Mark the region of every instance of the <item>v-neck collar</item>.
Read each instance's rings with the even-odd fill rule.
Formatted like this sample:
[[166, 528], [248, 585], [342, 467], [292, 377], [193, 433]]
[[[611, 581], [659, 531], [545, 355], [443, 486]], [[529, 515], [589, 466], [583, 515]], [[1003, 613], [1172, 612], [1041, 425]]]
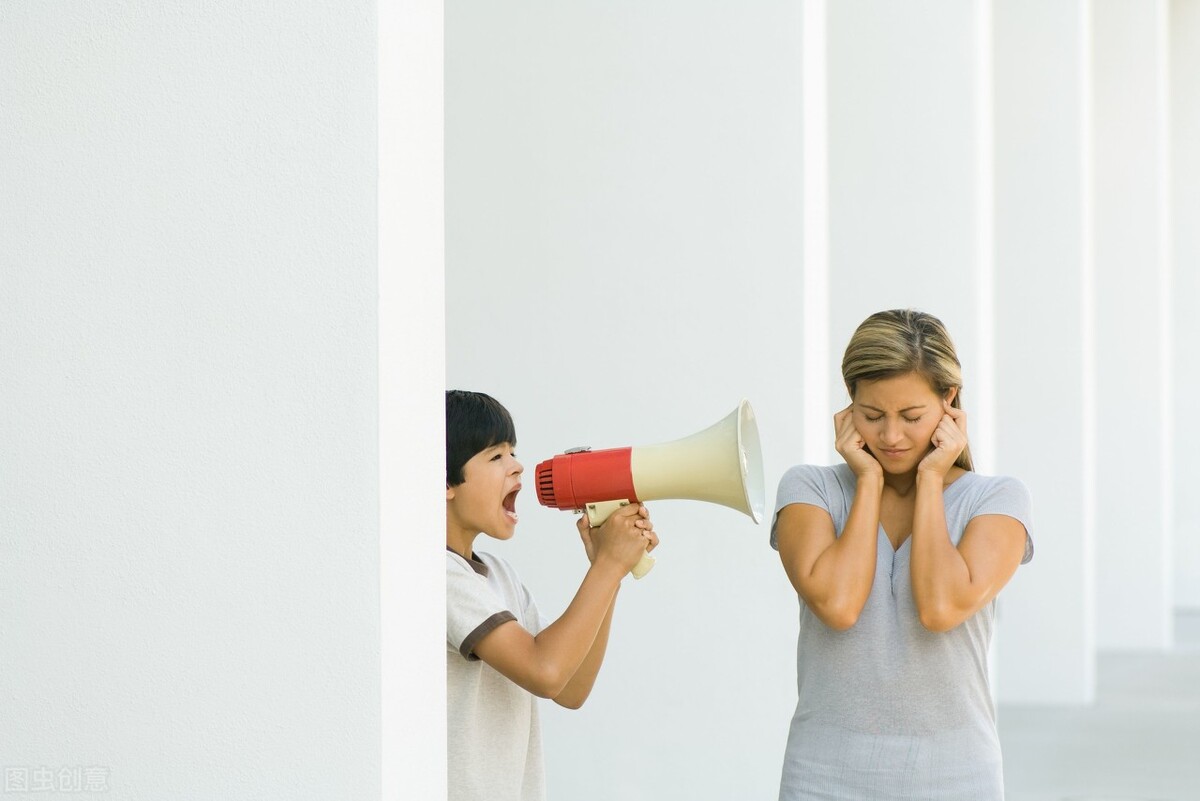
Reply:
[[[912, 536], [911, 530], [901, 542], [899, 546], [893, 546], [890, 538], [883, 526], [882, 521], [878, 525], [878, 534], [891, 552], [894, 557], [898, 555], [910, 544]], [[943, 489], [943, 499], [956, 487], [963, 483], [968, 476], [972, 475], [972, 471], [966, 471]]]
[[911, 530], [908, 535], [902, 540], [899, 546], [893, 546], [890, 538], [883, 526], [882, 521], [878, 525], [878, 535], [887, 548], [894, 556], [898, 554], [911, 542]]

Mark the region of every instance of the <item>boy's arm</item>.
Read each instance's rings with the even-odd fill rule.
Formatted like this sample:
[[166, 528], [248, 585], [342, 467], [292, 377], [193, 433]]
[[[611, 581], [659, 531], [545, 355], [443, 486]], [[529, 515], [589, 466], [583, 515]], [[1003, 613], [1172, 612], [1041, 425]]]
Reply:
[[[616, 600], [620, 588], [618, 584], [618, 591], [614, 597], [591, 649], [581, 665], [562, 692], [553, 699], [558, 705], [572, 709], [580, 709], [591, 693], [605, 656]], [[577, 526], [589, 560], [594, 560], [597, 549], [587, 517], [578, 518]], [[646, 550], [651, 551], [658, 545], [658, 539], [652, 528], [647, 508], [643, 504], [639, 511], [642, 521], [635, 521], [635, 526], [640, 526], [649, 541]]]
[[590, 695], [605, 656], [616, 600], [617, 592], [615, 594], [591, 648], [580, 666], [561, 693], [553, 697], [554, 701], [561, 706], [572, 709], [579, 709]]
[[621, 580], [640, 559], [653, 535], [640, 528], [636, 522], [642, 518], [640, 505], [632, 504], [615, 512], [603, 525], [596, 555], [575, 596], [561, 617], [535, 636], [514, 621], [505, 622], [483, 638], [474, 648], [474, 654], [515, 683], [539, 697], [558, 699], [587, 661], [589, 667], [560, 703], [571, 701], [580, 705], [590, 690], [605, 651], [613, 604]]

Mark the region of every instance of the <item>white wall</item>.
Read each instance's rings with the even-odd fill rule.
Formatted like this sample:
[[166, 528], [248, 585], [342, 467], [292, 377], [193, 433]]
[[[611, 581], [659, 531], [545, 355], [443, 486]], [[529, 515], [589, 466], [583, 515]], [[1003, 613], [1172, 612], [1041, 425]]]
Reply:
[[848, 401], [840, 375], [841, 356], [853, 330], [871, 313], [883, 309], [914, 307], [934, 314], [947, 323], [964, 365], [964, 400], [971, 413], [972, 436], [982, 433], [989, 422], [979, 416], [979, 405], [988, 401], [985, 354], [977, 323], [981, 316], [978, 282], [985, 280], [978, 247], [980, 134], [977, 102], [979, 58], [975, 4], [896, 3], [874, 0], [866, 2], [828, 4], [830, 295], [833, 409], [842, 409]]
[[[747, 396], [760, 418], [770, 505], [782, 470], [800, 459], [802, 421], [800, 8], [790, 3], [520, 3], [448, 4], [446, 26], [447, 386], [489, 392], [513, 412], [528, 476], [538, 462], [574, 445], [649, 444], [691, 434], [723, 417]], [[700, 503], [662, 501], [650, 506], [662, 539], [655, 571], [622, 589], [609, 654], [593, 696], [579, 713], [543, 704], [549, 796], [577, 799], [760, 798], [776, 795], [785, 736], [795, 700], [796, 600], [762, 527], [731, 510]], [[549, 616], [561, 614], [587, 566], [569, 513], [540, 508], [529, 483], [518, 504], [523, 519], [512, 544], [476, 544], [511, 559]]]
[[0, 631], [0, 766], [37, 770], [96, 767], [112, 798], [369, 798], [379, 795], [379, 648], [376, 432], [374, 7], [369, 3], [254, 5], [67, 2], [0, 7], [0, 341], [0, 610]]
[[1170, 39], [1171, 193], [1172, 319], [1175, 330], [1172, 338], [1174, 409], [1180, 420], [1171, 431], [1174, 444], [1174, 531], [1175, 601], [1181, 606], [1200, 609], [1200, 516], [1191, 491], [1200, 479], [1200, 467], [1193, 455], [1200, 451], [1200, 427], [1190, 424], [1200, 393], [1200, 316], [1194, 312], [1200, 303], [1200, 127], [1200, 3], [1195, 0], [1173, 0], [1170, 11]]
[[[981, 245], [990, 233], [987, 118], [982, 116], [981, 71], [986, 65], [986, 36], [982, 34], [978, 4], [896, 4], [882, 0], [828, 4], [830, 360], [831, 408], [840, 411], [849, 401], [840, 373], [841, 358], [854, 329], [870, 314], [881, 309], [914, 308], [934, 314], [948, 326], [963, 364], [965, 402], [977, 468], [987, 470], [991, 463], [992, 404], [990, 254]], [[829, 440], [831, 462], [839, 460]]]

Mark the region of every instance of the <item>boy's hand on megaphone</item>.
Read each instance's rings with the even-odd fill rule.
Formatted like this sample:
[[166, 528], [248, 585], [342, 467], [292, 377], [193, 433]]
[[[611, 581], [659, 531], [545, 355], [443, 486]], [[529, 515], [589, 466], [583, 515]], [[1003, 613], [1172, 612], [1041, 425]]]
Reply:
[[617, 510], [598, 528], [589, 527], [587, 515], [583, 516], [576, 523], [590, 563], [594, 563], [599, 559], [609, 560], [623, 567], [626, 573], [632, 569], [646, 552], [657, 546], [659, 540], [650, 520], [648, 509], [640, 503], [632, 503]]

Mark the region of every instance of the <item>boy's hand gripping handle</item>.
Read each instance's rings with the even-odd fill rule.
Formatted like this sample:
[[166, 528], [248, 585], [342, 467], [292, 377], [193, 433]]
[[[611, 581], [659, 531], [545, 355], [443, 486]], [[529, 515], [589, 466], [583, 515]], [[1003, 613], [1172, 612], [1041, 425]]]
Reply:
[[[624, 500], [602, 501], [587, 503], [585, 510], [591, 527], [600, 527], [614, 511], [628, 505], [630, 501]], [[631, 573], [636, 580], [645, 576], [655, 565], [655, 559], [646, 552], [642, 556], [638, 563], [632, 568]]]

